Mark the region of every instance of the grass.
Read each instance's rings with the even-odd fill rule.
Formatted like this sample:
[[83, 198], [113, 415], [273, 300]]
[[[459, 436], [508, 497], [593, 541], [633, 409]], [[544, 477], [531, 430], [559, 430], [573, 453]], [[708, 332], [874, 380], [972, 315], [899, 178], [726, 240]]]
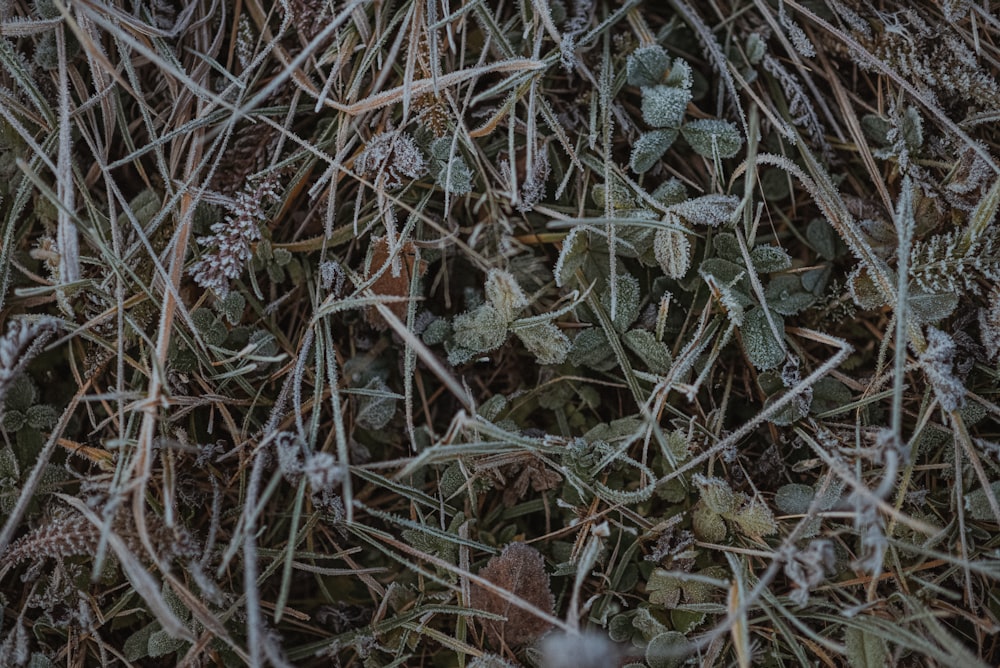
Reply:
[[569, 2], [393, 2], [84, 3], [0, 1], [0, 582], [0, 665], [298, 665], [474, 667], [995, 665], [998, 661], [1000, 477], [1000, 265], [998, 136], [995, 131], [1000, 25], [988, 6], [969, 2]]

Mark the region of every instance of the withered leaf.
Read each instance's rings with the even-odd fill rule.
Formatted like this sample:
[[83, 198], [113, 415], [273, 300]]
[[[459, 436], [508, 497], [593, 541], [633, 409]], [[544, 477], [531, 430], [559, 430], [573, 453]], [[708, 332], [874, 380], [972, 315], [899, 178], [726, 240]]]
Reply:
[[488, 590], [473, 583], [471, 589], [473, 608], [505, 616], [507, 620], [479, 620], [490, 644], [496, 647], [518, 647], [523, 646], [538, 638], [550, 628], [551, 624], [545, 621], [510, 602], [510, 598], [516, 597], [547, 613], [554, 613], [554, 599], [550, 586], [550, 578], [545, 569], [544, 558], [538, 550], [523, 543], [515, 542], [507, 546], [499, 556], [491, 558], [485, 567], [479, 572], [479, 576], [510, 592], [506, 597]]
[[[417, 263], [414, 244], [408, 241], [403, 243], [399, 253], [399, 267], [389, 267], [382, 271], [384, 266], [390, 259], [389, 243], [385, 237], [373, 239], [371, 257], [366, 273], [366, 279], [381, 271], [381, 273], [370, 288], [378, 296], [396, 298], [391, 301], [387, 301], [386, 305], [396, 317], [405, 323], [408, 306], [407, 302], [397, 299], [409, 297], [411, 280], [414, 270], [420, 276], [427, 270], [424, 262]], [[366, 310], [366, 318], [370, 325], [382, 331], [389, 325], [373, 306]]]

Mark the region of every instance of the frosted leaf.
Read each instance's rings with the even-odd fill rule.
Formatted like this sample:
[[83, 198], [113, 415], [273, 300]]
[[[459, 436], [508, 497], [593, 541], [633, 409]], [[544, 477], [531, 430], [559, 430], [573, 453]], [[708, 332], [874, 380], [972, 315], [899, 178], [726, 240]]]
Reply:
[[736, 125], [727, 121], [715, 119], [699, 119], [688, 122], [681, 128], [681, 132], [686, 140], [696, 152], [703, 156], [711, 158], [717, 154], [722, 158], [730, 158], [736, 156], [743, 144], [743, 138]]
[[794, 483], [790, 483], [782, 486], [777, 490], [774, 501], [776, 506], [784, 513], [791, 515], [804, 514], [806, 513], [815, 495], [814, 489], [808, 485]]
[[747, 37], [744, 48], [746, 57], [751, 65], [756, 65], [761, 61], [766, 53], [767, 48], [766, 43], [759, 32], [754, 32]]
[[641, 109], [644, 120], [651, 126], [658, 128], [680, 128], [688, 103], [692, 100], [690, 91], [670, 86], [658, 85], [642, 89], [642, 98]]
[[957, 410], [965, 404], [965, 394], [966, 390], [963, 384], [956, 376], [954, 372], [954, 358], [956, 351], [956, 345], [952, 338], [946, 333], [931, 326], [927, 328], [927, 347], [920, 356], [919, 360], [939, 402], [944, 410], [949, 412]]
[[765, 295], [769, 307], [781, 315], [794, 315], [804, 310], [817, 300], [813, 293], [804, 291], [799, 276], [790, 274], [783, 274], [772, 278], [765, 289]]
[[995, 359], [1000, 353], [1000, 287], [995, 286], [990, 293], [988, 306], [980, 310], [979, 319], [982, 342], [990, 359]]
[[732, 518], [742, 533], [750, 537], [757, 537], [769, 535], [776, 533], [778, 528], [772, 512], [763, 501], [755, 497], [733, 514]]
[[487, 653], [477, 657], [467, 664], [468, 668], [516, 668], [516, 666], [500, 656], [495, 654]]
[[692, 480], [698, 488], [701, 499], [710, 510], [721, 515], [731, 513], [746, 499], [742, 494], [738, 495], [734, 492], [726, 481], [720, 478], [708, 477], [696, 473]]
[[[981, 488], [964, 495], [964, 504], [972, 519], [978, 521], [988, 521], [995, 522], [997, 518], [995, 517], [991, 507], [987, 493], [984, 488]], [[996, 481], [991, 484], [991, 489], [995, 498], [1000, 499], [1000, 481]]]
[[451, 334], [451, 324], [445, 319], [439, 318], [430, 322], [425, 329], [421, 336], [424, 342], [429, 345], [437, 345], [443, 343], [447, 337]]
[[913, 323], [920, 324], [939, 321], [951, 315], [958, 306], [959, 297], [956, 293], [934, 294], [928, 294], [916, 290], [907, 295], [907, 301], [910, 319]]
[[409, 134], [400, 132], [383, 132], [373, 137], [354, 161], [354, 168], [357, 173], [373, 181], [377, 188], [394, 189], [401, 187], [405, 182], [421, 177], [427, 170], [425, 158], [413, 139]]
[[489, 273], [485, 285], [485, 294], [487, 299], [501, 314], [508, 322], [513, 321], [519, 312], [528, 306], [529, 300], [513, 275], [506, 271], [493, 268]]
[[[461, 155], [446, 156], [442, 159], [435, 161], [435, 182], [451, 194], [462, 195], [471, 192], [473, 176], [472, 172]], [[438, 141], [443, 141], [450, 145], [450, 140], [444, 139]]]
[[890, 665], [891, 661], [885, 640], [877, 634], [868, 632], [863, 628], [851, 626], [846, 628], [844, 635], [844, 642], [848, 664], [852, 668], [867, 668], [871, 666], [881, 666]]
[[750, 251], [750, 257], [755, 270], [759, 273], [770, 273], [784, 271], [791, 268], [792, 264], [791, 257], [782, 249], [776, 246], [768, 245], [762, 245], [754, 248]]
[[661, 229], [656, 232], [653, 243], [654, 255], [665, 275], [670, 278], [679, 280], [685, 276], [690, 268], [692, 252], [692, 246], [685, 233], [674, 229]]
[[[617, 311], [613, 321], [616, 328], [619, 332], [625, 331], [638, 317], [640, 308], [641, 294], [639, 281], [629, 274], [623, 273], [617, 276]], [[611, 310], [611, 291], [609, 285], [601, 294], [600, 302], [610, 316]]]
[[644, 173], [654, 166], [671, 146], [676, 138], [678, 133], [676, 129], [661, 129], [642, 134], [633, 145], [630, 160], [630, 168], [637, 173]]
[[514, 332], [526, 347], [536, 358], [539, 364], [545, 365], [560, 364], [565, 361], [572, 344], [569, 339], [557, 326], [550, 322], [544, 322], [527, 327], [515, 328]]
[[661, 184], [652, 192], [651, 197], [665, 206], [670, 206], [681, 203], [687, 199], [687, 192], [683, 183], [675, 177], [673, 177]]
[[852, 298], [857, 306], [865, 311], [878, 308], [885, 304], [885, 300], [881, 292], [872, 279], [870, 273], [864, 265], [859, 264], [848, 277], [848, 287]]
[[728, 224], [739, 203], [739, 198], [730, 195], [712, 194], [688, 200], [672, 207], [672, 211], [692, 224], [718, 227], [724, 224]]
[[642, 329], [633, 329], [624, 334], [623, 339], [627, 347], [640, 357], [652, 373], [664, 375], [669, 371], [672, 361], [670, 352], [668, 347], [664, 342], [658, 341], [653, 333]]
[[574, 339], [568, 359], [575, 366], [587, 366], [599, 370], [608, 370], [615, 365], [614, 355], [604, 331], [599, 326], [581, 331]]
[[692, 70], [690, 65], [682, 58], [675, 59], [667, 76], [664, 82], [665, 85], [679, 88], [690, 91], [693, 84]]
[[456, 316], [453, 322], [454, 338], [456, 344], [462, 348], [477, 352], [487, 352], [500, 347], [506, 339], [509, 321], [498, 309], [490, 304], [484, 304], [469, 312]]
[[692, 644], [680, 631], [669, 630], [655, 636], [646, 647], [645, 655], [646, 661], [650, 668], [678, 668], [685, 663], [684, 657], [694, 651]]
[[553, 273], [558, 287], [563, 287], [571, 281], [576, 271], [583, 265], [587, 258], [588, 243], [589, 239], [586, 232], [583, 228], [577, 227], [570, 231], [564, 240]]
[[554, 613], [554, 599], [550, 585], [550, 575], [546, 572], [544, 557], [534, 548], [518, 541], [508, 545], [499, 556], [492, 557], [478, 575], [510, 593], [505, 596], [472, 583], [471, 588], [472, 607], [503, 616], [506, 620], [478, 620], [491, 644], [498, 647], [506, 644], [516, 647], [526, 645], [539, 637], [551, 627], [550, 623], [510, 603], [507, 597], [514, 596], [549, 614]]
[[627, 80], [630, 85], [637, 86], [652, 86], [660, 84], [670, 64], [670, 58], [662, 47], [657, 44], [636, 49], [627, 59], [626, 66]]
[[593, 668], [620, 665], [622, 658], [622, 651], [610, 639], [602, 634], [592, 632], [572, 633], [557, 631], [545, 636], [539, 646], [541, 660], [537, 665], [547, 668]]
[[725, 539], [728, 533], [725, 522], [719, 514], [713, 511], [703, 502], [699, 502], [694, 507], [692, 513], [692, 528], [696, 536], [703, 541], [714, 543], [718, 543]]
[[[776, 368], [785, 358], [785, 352], [781, 344], [775, 338], [763, 309], [756, 307], [746, 312], [741, 330], [744, 348], [748, 357], [757, 369], [762, 370]], [[772, 316], [779, 330], [783, 329], [783, 319], [775, 312]]]
[[381, 429], [386, 426], [395, 414], [397, 409], [398, 399], [381, 379], [374, 378], [366, 384], [364, 389], [374, 394], [358, 395], [356, 421], [362, 427], [368, 429]]

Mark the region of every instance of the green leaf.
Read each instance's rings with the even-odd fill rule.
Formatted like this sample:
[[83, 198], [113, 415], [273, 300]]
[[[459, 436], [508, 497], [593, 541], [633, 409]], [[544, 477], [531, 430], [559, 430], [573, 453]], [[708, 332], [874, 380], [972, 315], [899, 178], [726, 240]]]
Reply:
[[[619, 332], [624, 332], [638, 317], [640, 309], [641, 292], [638, 280], [626, 272], [617, 275], [617, 311], [613, 321], [616, 328]], [[610, 285], [601, 293], [600, 302], [607, 313], [611, 315], [611, 296]]]
[[802, 284], [798, 275], [786, 274], [773, 277], [765, 290], [768, 306], [779, 314], [787, 316], [794, 315], [804, 310], [816, 301], [815, 295], [802, 289]]
[[[746, 312], [741, 330], [744, 348], [751, 362], [760, 370], [775, 368], [785, 359], [785, 352], [780, 342], [776, 340], [762, 308], [756, 307]], [[772, 316], [779, 330], [783, 329], [783, 318], [775, 312]]]
[[739, 203], [739, 199], [734, 196], [718, 194], [712, 194], [690, 199], [671, 208], [671, 210], [691, 224], [715, 227], [730, 223], [732, 217]]
[[712, 159], [716, 154], [722, 158], [732, 158], [741, 150], [743, 143], [743, 138], [736, 125], [728, 121], [716, 119], [698, 119], [687, 122], [681, 129], [681, 133], [694, 150], [701, 155]]
[[696, 536], [703, 541], [713, 543], [718, 543], [724, 540], [728, 533], [727, 527], [721, 515], [713, 511], [702, 501], [695, 505], [692, 511], [692, 528]]
[[639, 48], [629, 55], [626, 62], [626, 76], [628, 84], [641, 87], [657, 85], [661, 83], [670, 65], [670, 58], [662, 47], [656, 44]]
[[792, 515], [805, 514], [807, 511], [815, 495], [815, 491], [811, 486], [797, 483], [790, 483], [782, 486], [777, 490], [774, 501], [779, 510], [785, 514]]
[[685, 233], [675, 229], [658, 229], [654, 235], [653, 244], [654, 255], [658, 264], [667, 277], [678, 280], [683, 278], [690, 268], [692, 252], [692, 246]]
[[41, 404], [30, 407], [26, 413], [26, 420], [28, 425], [35, 429], [41, 430], [50, 428], [55, 425], [59, 418], [59, 412], [52, 406], [45, 404]]
[[755, 497], [733, 514], [732, 518], [741, 532], [750, 537], [756, 538], [776, 533], [778, 528], [771, 511], [763, 501]]
[[583, 228], [577, 227], [570, 231], [563, 241], [561, 250], [553, 272], [558, 287], [562, 287], [570, 283], [574, 277], [576, 271], [586, 262], [589, 243], [589, 236]]
[[641, 134], [633, 145], [630, 160], [630, 168], [637, 173], [644, 173], [654, 166], [675, 141], [678, 133], [676, 129], [660, 129]]
[[27, 418], [25, 413], [19, 410], [7, 410], [3, 415], [2, 423], [0, 425], [6, 431], [10, 433], [19, 432], [27, 423]]
[[494, 269], [489, 272], [484, 289], [486, 298], [497, 310], [507, 322], [513, 321], [520, 312], [527, 307], [529, 302], [527, 297], [514, 276], [505, 270]]
[[607, 370], [614, 367], [616, 362], [609, 342], [603, 330], [599, 326], [584, 330], [577, 334], [573, 341], [572, 347], [568, 356], [569, 362], [575, 366], [586, 366], [598, 370]]
[[846, 655], [851, 668], [884, 668], [888, 663], [889, 656], [885, 641], [878, 636], [859, 628], [849, 627], [845, 632]]
[[246, 298], [240, 293], [235, 291], [231, 291], [221, 300], [220, 309], [227, 321], [232, 325], [236, 325], [240, 323], [246, 304]]
[[726, 481], [720, 478], [708, 477], [697, 474], [693, 477], [693, 481], [698, 488], [701, 499], [712, 512], [722, 515], [734, 512], [740, 504], [746, 500], [742, 494], [737, 495]]
[[514, 327], [513, 331], [526, 347], [536, 358], [539, 364], [545, 365], [560, 364], [565, 361], [572, 345], [568, 337], [554, 324], [550, 322], [543, 322], [527, 327]]
[[640, 358], [646, 365], [650, 372], [657, 374], [665, 374], [669, 371], [672, 361], [669, 348], [664, 342], [658, 341], [652, 332], [642, 329], [634, 329], [626, 332], [623, 337], [626, 346]]
[[[964, 495], [964, 503], [965, 507], [972, 519], [979, 521], [985, 521], [996, 522], [997, 518], [995, 517], [989, 502], [988, 496], [985, 489], [981, 488]], [[992, 482], [990, 486], [995, 498], [1000, 500], [1000, 481]]]
[[453, 320], [454, 339], [456, 344], [461, 347], [476, 352], [485, 352], [494, 350], [503, 344], [507, 336], [508, 320], [493, 304], [484, 304], [471, 311], [457, 316]]
[[907, 300], [912, 320], [918, 324], [923, 324], [936, 322], [950, 316], [958, 306], [959, 296], [953, 293], [937, 294], [930, 294], [914, 291], [908, 295]]
[[813, 399], [810, 409], [815, 414], [825, 413], [845, 406], [851, 402], [852, 394], [848, 387], [836, 379], [827, 376], [818, 380], [813, 386]]
[[836, 257], [837, 243], [837, 237], [836, 233], [829, 223], [823, 219], [818, 218], [812, 220], [809, 224], [806, 231], [806, 237], [810, 244], [824, 259], [831, 260]]
[[754, 269], [759, 273], [772, 273], [786, 270], [791, 268], [792, 264], [791, 257], [782, 249], [778, 247], [770, 245], [761, 245], [754, 248], [750, 251], [750, 256]]
[[683, 183], [674, 176], [658, 186], [651, 195], [652, 198], [665, 206], [670, 206], [681, 203], [687, 199], [687, 192]]
[[643, 87], [641, 109], [644, 120], [651, 126], [657, 128], [679, 128], [681, 124], [688, 105], [691, 100], [691, 92], [686, 89], [662, 85]]
[[685, 657], [692, 652], [691, 642], [681, 633], [677, 631], [667, 631], [655, 637], [647, 646], [645, 654], [646, 661], [650, 668], [677, 668], [685, 662]]

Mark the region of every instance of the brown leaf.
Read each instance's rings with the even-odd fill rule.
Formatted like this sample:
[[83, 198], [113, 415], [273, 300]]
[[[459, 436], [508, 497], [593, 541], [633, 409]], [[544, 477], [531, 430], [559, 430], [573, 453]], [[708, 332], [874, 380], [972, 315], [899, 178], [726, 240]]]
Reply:
[[499, 556], [491, 558], [485, 567], [479, 572], [479, 576], [510, 592], [506, 597], [473, 584], [471, 590], [473, 608], [505, 616], [507, 621], [493, 620], [480, 620], [488, 641], [495, 647], [509, 646], [514, 647], [524, 646], [539, 637], [550, 628], [551, 624], [511, 603], [508, 598], [518, 598], [548, 613], [554, 613], [554, 599], [550, 586], [550, 578], [545, 569], [544, 558], [538, 550], [523, 543], [515, 542], [507, 546]]
[[[398, 272], [394, 275], [394, 268], [390, 266], [382, 272], [383, 266], [390, 260], [388, 240], [382, 236], [372, 240], [373, 248], [370, 262], [368, 266], [367, 278], [382, 271], [370, 288], [376, 295], [397, 298], [408, 298], [412, 274], [415, 269], [420, 276], [426, 271], [425, 263], [416, 263], [415, 249], [412, 242], [404, 242], [400, 251]], [[388, 324], [373, 306], [366, 309], [366, 318], [370, 325], [381, 330], [387, 329]], [[386, 305], [396, 317], [405, 322], [407, 313], [408, 303], [404, 301], [388, 301]]]

